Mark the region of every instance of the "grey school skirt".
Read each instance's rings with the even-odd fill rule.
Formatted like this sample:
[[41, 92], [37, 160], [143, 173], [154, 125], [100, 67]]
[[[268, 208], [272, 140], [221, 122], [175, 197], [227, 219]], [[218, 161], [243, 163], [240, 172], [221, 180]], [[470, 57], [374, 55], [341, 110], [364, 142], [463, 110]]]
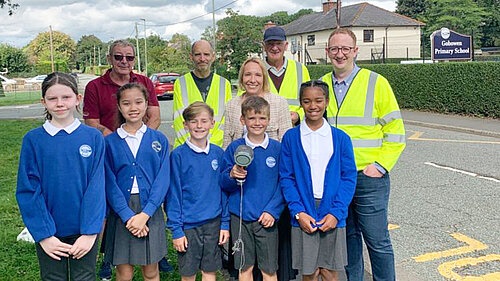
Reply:
[[[120, 218], [113, 210], [111, 210], [106, 223], [106, 229], [104, 259], [114, 265], [124, 264], [139, 265], [146, 265], [159, 262], [167, 253], [166, 237], [165, 230], [165, 223], [162, 208], [158, 208], [152, 217], [148, 220], [147, 225], [149, 229], [149, 234], [145, 237], [139, 238], [133, 235], [129, 232]], [[142, 210], [139, 194], [132, 194], [128, 203], [129, 207], [136, 213], [140, 213]]]
[[[292, 264], [293, 268], [302, 271], [302, 275], [311, 275], [319, 268], [323, 268], [335, 271], [343, 271], [347, 263], [346, 228], [335, 228], [327, 232], [322, 232], [319, 229], [312, 234], [305, 233], [300, 227], [292, 227], [291, 235], [292, 241]], [[319, 201], [316, 199], [316, 205], [319, 206]]]

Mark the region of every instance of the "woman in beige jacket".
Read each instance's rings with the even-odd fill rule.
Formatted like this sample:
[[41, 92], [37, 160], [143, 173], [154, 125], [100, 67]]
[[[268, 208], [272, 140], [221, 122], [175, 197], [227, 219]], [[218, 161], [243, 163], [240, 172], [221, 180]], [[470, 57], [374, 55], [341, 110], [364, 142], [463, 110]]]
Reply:
[[245, 61], [239, 71], [239, 88], [244, 91], [242, 95], [233, 98], [227, 102], [225, 109], [225, 121], [224, 128], [223, 149], [226, 149], [231, 142], [244, 136], [245, 129], [240, 120], [241, 114], [241, 104], [247, 96], [254, 95], [263, 97], [270, 105], [270, 121], [266, 131], [269, 137], [276, 140], [281, 141], [284, 134], [288, 129], [292, 128], [290, 114], [286, 100], [282, 97], [269, 92], [269, 79], [267, 71], [264, 64], [260, 58], [250, 58]]

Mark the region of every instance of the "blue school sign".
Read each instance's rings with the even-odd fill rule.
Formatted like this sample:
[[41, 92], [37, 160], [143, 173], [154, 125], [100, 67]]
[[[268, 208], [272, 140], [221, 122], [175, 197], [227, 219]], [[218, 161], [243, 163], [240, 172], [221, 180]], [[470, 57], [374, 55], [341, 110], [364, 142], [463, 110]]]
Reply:
[[473, 50], [471, 42], [471, 36], [463, 35], [450, 30], [447, 28], [441, 28], [443, 29], [433, 32], [431, 36], [432, 48], [432, 60], [472, 60], [472, 52]]

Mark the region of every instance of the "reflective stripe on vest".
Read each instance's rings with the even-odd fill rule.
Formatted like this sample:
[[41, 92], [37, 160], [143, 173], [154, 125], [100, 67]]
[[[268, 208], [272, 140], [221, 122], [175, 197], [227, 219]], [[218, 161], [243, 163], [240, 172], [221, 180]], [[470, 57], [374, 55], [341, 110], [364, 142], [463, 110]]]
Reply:
[[303, 73], [302, 64], [297, 62], [296, 61], [295, 67], [296, 65], [297, 83], [297, 94], [295, 99], [287, 98], [287, 101], [288, 105], [295, 106], [300, 106], [299, 93], [303, 78]]
[[[222, 77], [219, 77], [219, 91], [218, 108], [217, 113], [214, 117], [215, 122], [221, 122], [224, 114], [225, 99], [226, 83], [226, 79]], [[179, 80], [181, 91], [181, 95], [183, 106], [185, 107], [189, 106], [189, 97], [187, 89], [187, 84], [185, 76], [180, 76]], [[179, 116], [181, 116], [184, 109], [178, 109], [174, 114], [174, 119]]]

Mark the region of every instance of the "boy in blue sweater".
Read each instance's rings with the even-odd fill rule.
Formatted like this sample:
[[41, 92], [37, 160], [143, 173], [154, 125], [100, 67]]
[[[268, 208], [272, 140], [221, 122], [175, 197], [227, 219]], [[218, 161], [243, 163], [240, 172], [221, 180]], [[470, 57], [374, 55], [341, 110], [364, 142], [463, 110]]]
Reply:
[[210, 129], [214, 127], [214, 111], [209, 106], [202, 102], [194, 102], [183, 111], [184, 125], [191, 135], [183, 145], [176, 148], [171, 154], [171, 186], [166, 198], [167, 225], [172, 232], [174, 248], [178, 251], [179, 269], [183, 281], [194, 281], [197, 272], [201, 270], [203, 281], [216, 281], [216, 271], [222, 268], [221, 250], [219, 246], [226, 243], [229, 238], [229, 213], [227, 209], [227, 195], [222, 192], [218, 181], [220, 172], [219, 165], [224, 152], [221, 148], [209, 142], [208, 137]]
[[[284, 198], [278, 184], [278, 165], [281, 146], [279, 142], [269, 138], [265, 132], [269, 123], [270, 105], [265, 99], [257, 96], [248, 96], [242, 104], [242, 112], [241, 121], [247, 131], [244, 138], [238, 139], [231, 143], [224, 154], [222, 164], [221, 185], [223, 190], [229, 193], [229, 211], [231, 215], [231, 234], [235, 242], [233, 247], [234, 253], [235, 268], [240, 269], [239, 276], [240, 281], [252, 280], [252, 271], [256, 259], [265, 281], [277, 280], [276, 272], [278, 268], [278, 231], [276, 222], [284, 208]], [[235, 164], [234, 155], [237, 148], [242, 145], [246, 145], [253, 149], [254, 157], [252, 162], [246, 169]], [[239, 185], [237, 179], [245, 181], [243, 185]]]

